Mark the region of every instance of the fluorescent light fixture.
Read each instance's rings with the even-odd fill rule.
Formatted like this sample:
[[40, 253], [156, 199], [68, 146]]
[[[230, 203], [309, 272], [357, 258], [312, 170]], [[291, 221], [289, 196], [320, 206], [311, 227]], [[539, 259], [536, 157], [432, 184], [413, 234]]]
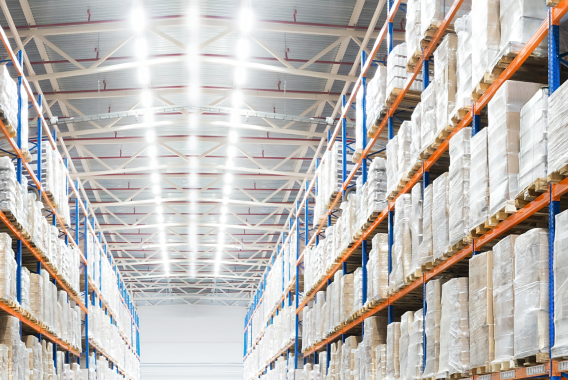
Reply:
[[249, 8], [245, 8], [241, 10], [240, 19], [240, 27], [243, 32], [247, 33], [251, 31], [254, 21], [254, 15], [251, 9]]
[[233, 107], [237, 108], [241, 106], [243, 101], [243, 96], [241, 92], [237, 90], [235, 90], [232, 95], [232, 103]]
[[152, 104], [153, 100], [151, 92], [148, 90], [144, 90], [141, 95], [141, 99], [142, 105], [146, 107], [150, 107]]
[[228, 208], [226, 206], [222, 206], [221, 208], [221, 212], [222, 214], [226, 214], [228, 212]]
[[159, 173], [155, 172], [151, 174], [151, 181], [154, 183], [158, 183], [160, 181], [160, 177]]
[[140, 66], [138, 69], [138, 79], [140, 84], [143, 85], [147, 85], [150, 81], [150, 72], [148, 67], [144, 65], [145, 66]]
[[155, 142], [156, 136], [154, 130], [149, 130], [146, 134], [146, 140], [148, 143], [152, 143]]
[[234, 144], [238, 142], [238, 138], [239, 138], [238, 132], [234, 130], [229, 132], [229, 141]]
[[241, 85], [245, 83], [246, 79], [246, 71], [244, 67], [239, 65], [239, 66], [236, 67], [234, 75], [234, 80], [236, 84]]
[[137, 58], [141, 60], [146, 59], [148, 55], [148, 51], [147, 42], [145, 38], [140, 37], [136, 39], [135, 44], [135, 53]]
[[225, 174], [224, 179], [225, 183], [229, 184], [232, 183], [233, 179], [233, 177], [232, 173], [228, 173], [230, 172], [226, 173]]
[[224, 197], [222, 201], [223, 204], [226, 205], [228, 204], [228, 198], [226, 197]]
[[220, 232], [224, 232], [225, 231], [225, 227], [224, 225], [220, 225], [218, 228]]
[[164, 216], [162, 214], [158, 214], [158, 217], [157, 218], [159, 223], [163, 223], [164, 221]]
[[232, 189], [229, 185], [225, 185], [223, 189], [223, 191], [225, 195], [229, 195], [231, 193]]
[[160, 190], [161, 190], [159, 185], [154, 185], [152, 188], [153, 193], [156, 195], [160, 194]]
[[142, 8], [141, 7], [137, 7], [132, 10], [131, 15], [131, 23], [133, 30], [137, 32], [141, 32], [145, 27], [146, 23], [145, 22], [145, 14]]
[[154, 202], [159, 205], [163, 202], [162, 201], [161, 197], [157, 196], [156, 198], [155, 196]]
[[220, 222], [224, 224], [225, 222], [226, 224], [227, 219], [226, 215], [221, 215], [220, 218]]
[[242, 38], [237, 42], [236, 49], [236, 54], [239, 59], [242, 60], [246, 59], [249, 55], [249, 44], [247, 39], [243, 38]]
[[157, 206], [155, 211], [158, 213], [162, 213], [163, 212], [163, 208], [160, 204], [159, 206]]

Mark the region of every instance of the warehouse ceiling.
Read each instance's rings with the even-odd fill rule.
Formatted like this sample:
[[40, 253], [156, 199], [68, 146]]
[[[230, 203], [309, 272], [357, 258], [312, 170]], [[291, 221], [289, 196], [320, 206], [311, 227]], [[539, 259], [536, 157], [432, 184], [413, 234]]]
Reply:
[[[36, 94], [43, 94], [45, 118], [57, 117], [59, 151], [69, 159], [69, 171], [84, 189], [98, 225], [138, 305], [182, 303], [246, 305], [263, 274], [298, 197], [300, 187], [312, 177], [315, 167], [314, 157], [322, 157], [327, 126], [323, 123], [298, 122], [253, 116], [238, 116], [236, 109], [315, 118], [338, 117], [340, 95], [348, 93], [359, 72], [362, 46], [369, 51], [386, 17], [385, 0], [194, 1], [24, 0], [1, 0], [0, 23], [15, 50], [23, 49], [26, 74]], [[71, 122], [71, 117], [97, 115], [89, 121]], [[398, 12], [395, 29], [402, 29], [404, 12]], [[385, 60], [386, 50], [382, 46], [377, 59]], [[30, 136], [35, 136], [35, 123], [30, 123]], [[394, 40], [403, 40], [403, 33], [398, 30]], [[226, 107], [216, 112], [204, 106]], [[139, 110], [136, 116], [124, 113], [130, 110]]]

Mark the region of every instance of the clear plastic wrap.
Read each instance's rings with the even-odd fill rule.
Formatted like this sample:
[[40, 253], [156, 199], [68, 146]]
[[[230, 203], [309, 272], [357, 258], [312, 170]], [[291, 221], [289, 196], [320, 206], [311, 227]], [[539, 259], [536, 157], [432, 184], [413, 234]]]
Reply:
[[392, 248], [392, 270], [389, 276], [389, 291], [391, 294], [402, 287], [405, 282], [406, 275], [409, 274], [412, 256], [412, 243], [410, 219], [411, 215], [411, 198], [409, 194], [402, 194], [396, 199], [395, 204], [394, 229], [394, 240]]
[[387, 156], [387, 195], [395, 191], [399, 182], [398, 173], [398, 134], [388, 141], [386, 148]]
[[379, 118], [385, 106], [386, 87], [387, 75], [387, 67], [383, 65], [379, 64], [373, 78], [367, 82], [366, 111], [367, 109], [367, 126], [366, 130], [370, 131], [373, 125]]
[[[421, 34], [423, 37], [429, 29], [435, 29], [441, 24], [452, 5], [452, 3], [444, 0], [421, 0]], [[455, 19], [469, 12], [472, 6], [472, 0], [464, 0], [462, 4], [457, 11], [453, 19]]]
[[411, 152], [412, 134], [412, 126], [410, 121], [404, 121], [401, 125], [397, 134], [398, 156], [397, 170], [398, 172], [398, 181], [402, 180], [406, 181], [410, 179], [409, 173], [414, 163], [410, 159]]
[[409, 273], [413, 274], [420, 271], [421, 267], [419, 263], [419, 256], [420, 246], [422, 242], [423, 234], [423, 219], [422, 221], [423, 205], [422, 199], [423, 187], [422, 182], [417, 182], [413, 187], [411, 191], [411, 213], [410, 217], [411, 223], [411, 229], [412, 245], [410, 269]]
[[369, 217], [375, 212], [381, 212], [386, 208], [388, 204], [386, 200], [387, 190], [387, 162], [384, 158], [378, 157], [374, 157], [369, 166], [368, 179], [366, 184], [367, 188], [366, 201], [367, 199], [367, 211], [366, 216]]
[[472, 86], [474, 87], [481, 82], [485, 73], [499, 52], [500, 36], [500, 23], [499, 19], [500, 9], [500, 0], [477, 0], [473, 2], [471, 9], [472, 35], [476, 37], [472, 39]]
[[520, 359], [540, 353], [548, 353], [549, 345], [549, 298], [548, 289], [549, 283], [548, 252], [548, 230], [537, 228], [528, 231], [517, 238], [514, 247], [515, 252], [514, 279], [514, 345], [515, 359]]
[[361, 379], [374, 379], [376, 376], [376, 358], [375, 353], [378, 346], [386, 343], [387, 318], [383, 317], [374, 316], [365, 319], [364, 322], [363, 329], [364, 333], [362, 343], [358, 346], [362, 349], [360, 359], [362, 368], [359, 372]]
[[490, 200], [489, 214], [493, 215], [505, 207], [509, 206], [516, 211], [514, 202], [518, 192], [519, 156], [520, 146], [520, 111], [522, 106], [535, 95], [541, 86], [540, 84], [514, 81], [509, 80], [502, 85], [488, 104], [488, 153]]
[[356, 94], [356, 116], [355, 129], [356, 135], [355, 146], [355, 150], [352, 159], [353, 162], [357, 162], [360, 155], [365, 147], [363, 145], [363, 137], [366, 132], [366, 127], [364, 131], [364, 126], [363, 104], [363, 100], [365, 96], [365, 92], [362, 87]]
[[555, 341], [554, 345], [551, 350], [551, 358], [563, 358], [568, 355], [568, 295], [568, 210], [556, 215], [555, 222], [554, 259], [553, 263], [554, 277], [554, 305], [555, 311], [554, 315]]
[[388, 234], [376, 234], [372, 240], [372, 248], [369, 254], [369, 259], [367, 263], [367, 302], [377, 301], [386, 299], [388, 295]]
[[410, 153], [410, 163], [411, 167], [418, 162], [420, 153], [422, 149], [421, 140], [421, 135], [422, 131], [421, 128], [422, 106], [419, 102], [416, 107], [415, 107], [411, 116], [411, 133], [412, 137]]
[[432, 225], [433, 197], [433, 185], [431, 184], [424, 189], [423, 197], [423, 232], [422, 241], [420, 245], [419, 252], [418, 263], [420, 266], [433, 262], [433, 229]]
[[469, 318], [468, 295], [468, 278], [454, 278], [442, 285], [442, 314], [440, 336], [440, 354], [439, 369], [437, 377], [447, 377], [453, 374], [466, 374], [469, 369]]
[[376, 370], [376, 380], [387, 380], [387, 344], [381, 344], [376, 348], [375, 352], [375, 356], [377, 361]]
[[408, 378], [406, 376], [408, 372], [409, 360], [409, 346], [411, 330], [414, 319], [414, 312], [408, 311], [401, 316], [400, 331], [399, 347], [400, 369], [400, 378], [405, 380]]
[[494, 347], [494, 327], [493, 304], [493, 251], [488, 251], [472, 256], [469, 261], [469, 305], [470, 353], [470, 364], [471, 368], [484, 367], [488, 372], [491, 368], [491, 363], [494, 359], [495, 352]]
[[[386, 97], [387, 99], [394, 95], [398, 95], [397, 89], [402, 89], [407, 83], [409, 79], [413, 74], [406, 71], [407, 56], [406, 55], [406, 43], [402, 43], [395, 46], [389, 54], [387, 62], [387, 74]], [[408, 90], [422, 92], [422, 75], [418, 74]]]
[[426, 283], [426, 304], [427, 304], [425, 320], [426, 356], [426, 361], [424, 371], [424, 378], [431, 378], [435, 376], [439, 370], [440, 350], [440, 327], [442, 311], [441, 299], [442, 297], [442, 282], [439, 278]]
[[449, 177], [447, 172], [434, 179], [433, 186], [433, 199], [432, 222], [433, 244], [433, 256], [434, 260], [441, 258], [448, 249], [449, 243]]
[[568, 163], [568, 102], [565, 101], [568, 96], [568, 80], [553, 93], [549, 96], [548, 103], [548, 172], [549, 174], [557, 172], [563, 169]]
[[362, 291], [363, 289], [362, 268], [360, 267], [355, 270], [354, 274], [353, 293], [354, 297], [353, 298], [353, 303], [351, 311], [351, 314], [353, 314], [360, 310], [363, 306], [362, 301]]
[[386, 347], [387, 345], [386, 362], [386, 380], [398, 380], [400, 377], [400, 364], [399, 347], [401, 331], [400, 328], [400, 322], [391, 322], [387, 327], [387, 340]]
[[438, 136], [447, 126], [451, 124], [449, 117], [455, 106], [455, 100], [457, 88], [456, 71], [457, 67], [456, 62], [456, 53], [458, 45], [457, 35], [453, 34], [447, 34], [443, 39], [441, 43], [434, 52], [435, 71], [434, 82], [436, 97], [436, 129], [435, 136]]
[[348, 319], [353, 309], [354, 291], [354, 277], [353, 273], [342, 275], [340, 282], [341, 284], [341, 293], [340, 316], [340, 323]]
[[513, 296], [514, 260], [515, 255], [514, 250], [515, 241], [518, 235], [509, 235], [498, 242], [493, 248], [493, 312], [495, 329], [494, 331], [495, 353], [494, 363], [497, 363], [514, 360], [514, 300]]
[[355, 368], [355, 351], [361, 338], [353, 336], [348, 336], [342, 346], [342, 350], [341, 373], [342, 373], [341, 380], [347, 380], [352, 379], [352, 372]]
[[[548, 9], [545, 2], [530, 0], [500, 0], [500, 49], [506, 48], [508, 44], [512, 42], [519, 43], [524, 45], [533, 35], [541, 24], [547, 17], [548, 13]], [[546, 55], [546, 49], [547, 43], [544, 39], [539, 46], [541, 50], [544, 50], [544, 55]]]
[[409, 60], [414, 56], [418, 57], [421, 56], [422, 50], [420, 43], [422, 38], [421, 29], [421, 0], [408, 0], [407, 3], [405, 37], [406, 47], [407, 45], [406, 55]]
[[470, 13], [460, 18], [457, 18], [455, 22], [455, 30], [457, 34], [458, 44], [456, 54], [456, 79], [457, 83], [456, 102], [456, 109], [459, 109], [463, 107], [469, 107], [472, 103], [471, 95], [473, 90], [472, 85], [472, 19]]
[[462, 240], [470, 230], [469, 227], [469, 211], [470, 203], [469, 196], [470, 188], [469, 184], [470, 180], [471, 153], [470, 146], [471, 127], [465, 127], [454, 135], [450, 141], [449, 146], [450, 159], [449, 176], [449, 245], [453, 246]]
[[548, 88], [542, 88], [521, 108], [520, 115], [520, 142], [519, 165], [519, 180], [518, 189], [520, 193], [539, 178], [547, 178], [548, 146]]
[[421, 93], [421, 139], [420, 137], [421, 147], [420, 151], [422, 151], [434, 142], [436, 135], [436, 86], [430, 85]]
[[416, 380], [421, 378], [423, 365], [423, 309], [420, 309], [414, 313], [413, 320], [409, 333], [408, 361], [405, 379], [408, 380]]
[[470, 215], [469, 230], [474, 229], [488, 219], [489, 199], [489, 182], [487, 146], [487, 128], [484, 128], [470, 139], [471, 151], [470, 186]]

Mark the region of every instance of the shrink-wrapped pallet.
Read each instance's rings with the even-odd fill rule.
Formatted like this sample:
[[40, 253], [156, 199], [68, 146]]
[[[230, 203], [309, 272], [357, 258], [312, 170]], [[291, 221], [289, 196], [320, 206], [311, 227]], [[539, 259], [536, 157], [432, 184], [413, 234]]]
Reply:
[[387, 161], [381, 157], [375, 157], [371, 162], [368, 173], [367, 190], [366, 200], [367, 200], [367, 217], [371, 216], [372, 213], [377, 212], [382, 212], [388, 205], [386, 198], [387, 194]]
[[[545, 2], [530, 0], [500, 0], [500, 50], [506, 49], [512, 43], [520, 46], [516, 48], [517, 52], [531, 38], [538, 28], [547, 17], [548, 13], [548, 9]], [[546, 56], [546, 48], [547, 44], [544, 39], [537, 49], [536, 53]]]
[[405, 380], [416, 380], [421, 378], [423, 365], [423, 309], [420, 309], [414, 313], [413, 320], [409, 333], [408, 361]]
[[361, 379], [372, 379], [376, 378], [376, 359], [375, 352], [377, 347], [381, 344], [386, 344], [386, 336], [387, 318], [383, 317], [373, 316], [365, 319], [363, 328], [364, 332], [362, 342], [359, 346], [361, 351], [360, 354], [361, 366], [362, 368], [359, 372]]
[[422, 106], [419, 102], [413, 111], [411, 118], [411, 127], [412, 139], [411, 143], [410, 164], [411, 166], [415, 165], [418, 161], [422, 146], [421, 143], [421, 126]]
[[487, 128], [484, 128], [470, 139], [471, 151], [470, 186], [470, 219], [469, 226], [470, 230], [474, 229], [481, 224], [484, 224], [488, 218], [489, 200], [489, 176], [488, 171], [487, 138]]
[[447, 250], [449, 243], [449, 177], [447, 171], [433, 181], [433, 204], [432, 221], [433, 243], [433, 260], [442, 259]]
[[410, 336], [413, 320], [414, 322], [414, 312], [410, 311], [406, 311], [401, 317], [400, 330], [399, 348], [400, 370], [400, 378], [406, 380], [407, 380], [408, 367], [410, 359], [409, 356], [409, 346]]
[[433, 378], [439, 370], [440, 350], [440, 327], [442, 311], [441, 299], [442, 293], [442, 280], [437, 279], [426, 282], [426, 314], [424, 323], [425, 325], [426, 351], [426, 358], [423, 376], [425, 378]]
[[471, 156], [470, 144], [471, 128], [465, 127], [454, 135], [450, 141], [449, 146], [450, 156], [449, 179], [449, 224], [450, 228], [449, 235], [449, 246], [453, 246], [462, 240], [469, 231], [469, 191]]
[[335, 294], [334, 299], [336, 303], [336, 308], [334, 308], [333, 315], [334, 326], [336, 326], [342, 322], [341, 305], [343, 301], [342, 292], [342, 284], [341, 280], [343, 275], [341, 271], [337, 271], [334, 276], [334, 283], [336, 284], [334, 289], [336, 293]]
[[363, 143], [363, 135], [366, 134], [366, 128], [364, 128], [364, 122], [366, 126], [366, 121], [364, 121], [364, 106], [363, 101], [366, 97], [365, 91], [361, 87], [361, 90], [357, 92], [356, 97], [356, 116], [355, 129], [356, 131], [355, 149], [354, 153], [352, 157], [352, 162], [357, 162], [364, 148]]
[[[421, 35], [425, 38], [427, 30], [434, 30], [438, 28], [446, 15], [450, 10], [452, 3], [444, 0], [421, 0]], [[472, 0], [464, 0], [454, 16], [454, 19], [460, 17], [469, 12], [472, 6]]]
[[473, 90], [472, 85], [472, 30], [471, 13], [455, 20], [455, 30], [457, 34], [458, 42], [456, 54], [456, 78], [457, 82], [456, 95], [456, 108], [459, 109], [463, 107], [470, 107], [472, 103], [471, 95]]
[[553, 263], [554, 277], [554, 306], [555, 310], [554, 317], [555, 340], [554, 345], [551, 349], [551, 358], [563, 358], [568, 355], [568, 257], [568, 210], [556, 215], [554, 250], [554, 259]]
[[[568, 102], [565, 101], [568, 96], [568, 80], [549, 96], [548, 103], [548, 174], [559, 172], [565, 172], [567, 168], [565, 168], [568, 163]], [[561, 179], [564, 177], [560, 177], [556, 179]]]
[[423, 235], [419, 250], [418, 264], [421, 266], [433, 262], [433, 228], [432, 224], [433, 194], [433, 185], [431, 184], [424, 189], [423, 208]]
[[409, 172], [412, 167], [414, 163], [410, 159], [411, 150], [412, 132], [412, 126], [410, 121], [404, 121], [401, 125], [399, 129], [397, 137], [398, 153], [398, 160], [397, 167], [398, 175], [397, 177], [398, 181], [403, 180], [410, 180]]
[[535, 95], [541, 86], [540, 84], [514, 81], [509, 80], [502, 85], [490, 101], [488, 107], [488, 153], [489, 175], [490, 201], [489, 215], [493, 215], [505, 208], [505, 211], [516, 211], [515, 204], [515, 199], [518, 193], [519, 156], [520, 144], [520, 111], [522, 106]]
[[[406, 71], [407, 56], [406, 55], [406, 43], [402, 43], [395, 46], [389, 54], [387, 62], [387, 75], [386, 96], [386, 100], [392, 99], [396, 96], [398, 96], [398, 91], [404, 87], [412, 74]], [[413, 91], [422, 91], [422, 75], [418, 74], [408, 90]]]
[[412, 249], [411, 255], [410, 274], [419, 276], [421, 274], [420, 269], [421, 267], [419, 263], [419, 251], [423, 236], [423, 229], [422, 231], [423, 223], [422, 217], [423, 211], [423, 204], [422, 199], [423, 187], [422, 182], [418, 182], [413, 187], [411, 191], [411, 217], [410, 215], [411, 223]]
[[385, 107], [386, 86], [387, 74], [387, 67], [379, 64], [373, 78], [368, 81], [367, 89], [366, 104], [367, 116], [366, 123], [367, 121], [366, 130], [370, 131], [373, 126], [378, 120], [382, 111]]
[[422, 38], [421, 29], [421, 0], [408, 0], [407, 3], [405, 37], [405, 42], [407, 47], [406, 54], [409, 61], [414, 57], [420, 57], [422, 50], [420, 43]]
[[17, 85], [13, 79], [11, 78], [7, 69], [7, 65], [2, 65], [0, 69], [0, 108], [6, 120], [6, 126], [10, 126], [12, 131], [16, 132], [18, 125], [18, 100]]
[[391, 322], [387, 327], [387, 336], [386, 373], [386, 380], [398, 380], [400, 377], [400, 362], [399, 347], [401, 331], [400, 328], [400, 322]]
[[436, 135], [436, 85], [430, 85], [421, 93], [421, 135], [420, 139], [421, 143], [421, 147], [420, 151], [424, 151], [428, 147], [434, 142]]
[[341, 277], [341, 287], [340, 322], [347, 320], [351, 314], [353, 308], [354, 292], [354, 276], [351, 272], [350, 274], [346, 274]]
[[494, 363], [511, 362], [514, 358], [514, 299], [513, 295], [514, 261], [515, 256], [514, 249], [515, 241], [518, 235], [509, 235], [498, 242], [493, 248], [493, 311], [495, 328], [494, 329], [495, 354]]
[[436, 96], [436, 129], [435, 136], [439, 136], [442, 131], [451, 124], [449, 117], [455, 106], [457, 86], [456, 73], [456, 52], [458, 44], [457, 34], [448, 34], [443, 38], [442, 42], [434, 52], [434, 61], [436, 64], [434, 79], [434, 83]]
[[478, 0], [473, 2], [471, 9], [472, 36], [476, 36], [472, 40], [472, 84], [473, 88], [482, 81], [486, 72], [499, 52], [500, 36], [500, 23], [499, 19], [500, 5], [500, 0]]
[[439, 369], [437, 377], [448, 377], [453, 374], [466, 374], [469, 369], [469, 322], [468, 318], [469, 314], [468, 299], [468, 278], [454, 278], [442, 285], [442, 314], [440, 336], [440, 354]]
[[518, 237], [515, 242], [514, 287], [514, 345], [515, 359], [522, 359], [532, 355], [548, 354], [549, 346], [549, 299], [548, 289], [549, 283], [548, 252], [548, 233], [546, 229], [537, 228], [528, 231]]
[[352, 336], [348, 336], [342, 346], [342, 363], [341, 361], [342, 380], [353, 380], [352, 372], [353, 372], [355, 365], [355, 351], [360, 341], [360, 337]]
[[381, 344], [376, 348], [375, 353], [376, 358], [377, 362], [376, 369], [376, 380], [387, 380], [387, 344]]
[[540, 178], [546, 179], [547, 173], [548, 151], [547, 153], [548, 141], [548, 88], [542, 88], [521, 108], [520, 115], [520, 142], [519, 165], [519, 183], [518, 188], [519, 192], [523, 191], [536, 180]]
[[411, 226], [410, 222], [411, 212], [411, 200], [409, 194], [402, 194], [396, 199], [395, 204], [394, 229], [394, 240], [392, 248], [392, 270], [389, 276], [389, 292], [392, 294], [404, 285], [406, 276], [409, 272], [410, 268], [412, 251]]
[[469, 318], [470, 340], [470, 366], [472, 369], [481, 368], [477, 373], [483, 373], [491, 370], [491, 363], [494, 359], [494, 332], [493, 299], [493, 251], [488, 251], [473, 256], [469, 261]]
[[43, 319], [43, 278], [39, 275], [31, 272], [30, 277], [30, 293], [31, 313], [37, 320], [42, 321]]
[[353, 303], [351, 311], [351, 315], [355, 313], [361, 309], [363, 305], [362, 302], [363, 280], [362, 275], [363, 277], [362, 268], [360, 267], [355, 270], [354, 274], [353, 291]]
[[21, 306], [25, 311], [31, 312], [30, 287], [30, 271], [26, 267], [22, 267], [21, 272]]
[[392, 194], [397, 188], [398, 182], [398, 134], [388, 141], [386, 148], [387, 156], [387, 194]]
[[372, 240], [372, 248], [369, 254], [369, 259], [367, 263], [367, 302], [385, 300], [388, 296], [388, 234], [381, 233], [375, 235]]
[[0, 299], [6, 301], [11, 300], [11, 301], [15, 300], [16, 276], [16, 263], [14, 257], [14, 253], [12, 249], [12, 240], [8, 234], [4, 233], [0, 233]]

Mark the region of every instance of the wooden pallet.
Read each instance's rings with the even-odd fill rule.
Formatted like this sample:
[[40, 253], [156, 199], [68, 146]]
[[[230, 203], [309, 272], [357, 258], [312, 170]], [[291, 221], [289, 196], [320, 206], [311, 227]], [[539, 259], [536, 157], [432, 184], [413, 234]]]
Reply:
[[508, 204], [505, 206], [500, 210], [489, 218], [485, 223], [485, 228], [487, 229], [491, 229], [496, 226], [502, 221], [506, 219], [517, 211], [517, 209], [514, 205], [510, 204]]
[[517, 367], [530, 366], [538, 364], [547, 363], [548, 363], [549, 359], [549, 355], [548, 352], [544, 352], [546, 353], [538, 353], [535, 355], [528, 356], [524, 358], [516, 359], [518, 358], [515, 359]]
[[413, 72], [416, 65], [422, 56], [422, 51], [418, 49], [409, 57], [408, 58], [406, 66], [406, 71], [410, 73]]
[[413, 282], [417, 279], [421, 278], [423, 273], [422, 270], [423, 269], [417, 269], [413, 271], [410, 274], [405, 277], [405, 284], [409, 284]]
[[456, 374], [451, 374], [449, 375], [449, 379], [457, 379], [468, 378], [470, 377], [469, 374], [465, 373], [454, 373]]
[[464, 239], [453, 245], [448, 247], [447, 252], [453, 255], [454, 254], [460, 251], [468, 245], [469, 245], [469, 243], [465, 243], [465, 237]]
[[509, 361], [493, 362], [491, 366], [492, 368], [492, 372], [499, 372], [506, 371], [517, 368], [516, 362], [513, 360], [507, 360]]
[[419, 159], [426, 160], [430, 158], [430, 157], [446, 139], [451, 133], [455, 127], [452, 125], [448, 125], [440, 131], [432, 143], [426, 147], [421, 151], [419, 155]]
[[473, 375], [481, 375], [485, 374], [490, 373], [492, 372], [492, 368], [490, 364], [486, 364], [488, 365], [472, 368], [470, 370], [470, 374]]
[[550, 173], [547, 177], [547, 182], [555, 184], [561, 181], [565, 178], [568, 177], [568, 165], [566, 165], [554, 172]]
[[466, 115], [471, 111], [472, 107], [470, 106], [465, 106], [458, 109], [454, 110], [451, 116], [450, 117], [451, 121], [454, 126], [457, 126]]
[[548, 190], [548, 184], [547, 179], [543, 178], [538, 178], [518, 194], [515, 200], [515, 205], [517, 208], [521, 208], [538, 197], [541, 194]]
[[557, 7], [561, 0], [546, 0], [546, 6], [549, 7]]
[[[401, 103], [404, 107], [415, 107], [421, 100], [421, 91], [408, 90], [405, 95]], [[393, 88], [390, 94], [386, 97], [386, 108], [390, 108], [398, 96], [403, 90], [400, 88]]]
[[433, 268], [435, 267], [435, 265], [434, 261], [432, 261], [421, 265], [421, 268], [422, 272], [427, 272]]
[[381, 122], [381, 121], [386, 115], [387, 108], [383, 107], [380, 112], [378, 117], [370, 128], [367, 129], [367, 136], [368, 138], [372, 138], [375, 133], [380, 126]]
[[9, 134], [9, 136], [13, 138], [17, 136], [17, 126], [12, 126], [8, 120], [5, 116], [4, 112], [1, 109], [0, 112], [0, 119], [6, 128]]

